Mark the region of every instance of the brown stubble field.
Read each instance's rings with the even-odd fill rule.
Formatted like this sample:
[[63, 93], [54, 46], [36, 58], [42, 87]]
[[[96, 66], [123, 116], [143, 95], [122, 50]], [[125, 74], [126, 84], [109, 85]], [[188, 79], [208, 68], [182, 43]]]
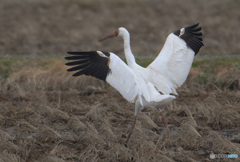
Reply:
[[[74, 78], [67, 72], [62, 60], [57, 59], [49, 60], [50, 67], [32, 67], [34, 60], [26, 59], [32, 62], [29, 66], [11, 74], [7, 79], [1, 81], [0, 108], [0, 116], [1, 126], [0, 135], [1, 139], [0, 150], [0, 160], [5, 161], [124, 161], [192, 161], [197, 159], [208, 161], [210, 153], [226, 154], [233, 153], [239, 153], [240, 147], [239, 121], [240, 117], [239, 78], [236, 74], [240, 68], [239, 63], [227, 63], [223, 60], [218, 60], [214, 67], [208, 67], [216, 61], [197, 60], [194, 66], [186, 83], [179, 90], [179, 97], [169, 106], [161, 108], [168, 119], [171, 132], [172, 145], [168, 143], [167, 133], [158, 110], [147, 109], [139, 114], [136, 127], [127, 146], [126, 138], [134, 112], [134, 105], [126, 102], [118, 92], [105, 83], [96, 79], [85, 76]], [[217, 73], [214, 78], [202, 69], [210, 69], [211, 74]], [[224, 66], [227, 70], [219, 70]]]
[[[59, 162], [64, 161], [157, 161], [211, 161], [209, 154], [240, 154], [240, 59], [205, 59], [198, 57], [205, 54], [210, 55], [226, 56], [239, 53], [240, 32], [238, 32], [240, 24], [239, 2], [222, 0], [206, 1], [194, 1], [187, 0], [183, 3], [177, 0], [151, 1], [140, 0], [136, 1], [111, 1], [107, 0], [99, 1], [40, 0], [6, 1], [1, 0], [0, 13], [0, 56], [0, 162], [29, 161]], [[148, 53], [151, 60], [138, 60], [145, 67], [159, 51], [169, 33], [180, 27], [193, 24], [197, 21], [203, 26], [204, 41], [205, 45], [196, 58], [187, 81], [178, 91], [179, 95], [171, 105], [161, 108], [168, 119], [171, 132], [171, 145], [168, 141], [167, 133], [158, 110], [147, 109], [139, 114], [136, 126], [128, 145], [126, 145], [126, 138], [134, 112], [134, 105], [125, 101], [118, 92], [105, 83], [96, 79], [85, 76], [74, 78], [66, 70], [64, 58], [66, 51], [73, 50], [99, 50], [112, 51], [122, 56], [123, 51], [122, 40], [118, 39], [102, 43], [96, 42], [99, 38], [121, 26], [127, 27], [131, 33], [132, 38], [132, 50], [140, 58]]]

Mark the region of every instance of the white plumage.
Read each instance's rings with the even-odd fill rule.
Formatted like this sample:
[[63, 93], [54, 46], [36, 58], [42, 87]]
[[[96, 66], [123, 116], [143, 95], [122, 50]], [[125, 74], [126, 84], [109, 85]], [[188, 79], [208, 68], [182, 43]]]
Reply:
[[123, 97], [130, 102], [133, 103], [135, 102], [136, 95], [138, 94], [138, 89], [137, 85], [136, 76], [133, 70], [126, 65], [119, 57], [112, 53], [111, 52], [109, 57], [110, 59], [109, 68], [111, 69], [109, 73], [106, 78], [106, 81], [117, 90], [118, 90]]
[[[116, 36], [122, 37], [124, 41], [124, 50], [127, 64], [122, 61], [118, 56], [110, 52], [93, 51], [87, 52], [69, 52], [72, 56], [66, 57], [67, 60], [75, 60], [65, 65], [74, 66], [67, 71], [78, 71], [72, 76], [76, 76], [84, 74], [93, 76], [109, 83], [113, 87], [120, 92], [123, 97], [130, 102], [135, 104], [135, 116], [131, 131], [127, 140], [128, 140], [133, 130], [138, 112], [146, 107], [158, 108], [171, 102], [177, 94], [176, 89], [184, 83], [189, 73], [193, 60], [194, 56], [198, 53], [199, 49], [203, 46], [202, 39], [201, 27], [197, 27], [198, 24], [193, 25], [174, 32], [169, 35], [161, 51], [157, 57], [148, 67], [144, 68], [138, 65], [135, 61], [134, 55], [132, 54], [130, 44], [130, 36], [127, 30], [123, 27], [119, 28], [113, 33], [108, 35], [99, 41], [101, 41]], [[167, 119], [165, 123], [167, 127]]]

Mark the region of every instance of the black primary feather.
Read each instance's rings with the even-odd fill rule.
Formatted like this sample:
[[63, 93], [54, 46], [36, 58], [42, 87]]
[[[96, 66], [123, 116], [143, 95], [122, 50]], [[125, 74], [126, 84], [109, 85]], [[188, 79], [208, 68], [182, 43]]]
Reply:
[[178, 30], [174, 32], [173, 33], [183, 39], [186, 43], [188, 47], [192, 49], [195, 53], [195, 55], [197, 54], [202, 46], [204, 46], [204, 44], [202, 42], [202, 34], [201, 30], [202, 28], [197, 26], [200, 24], [198, 23], [196, 24], [195, 24], [191, 26], [185, 27], [184, 30], [185, 30], [183, 34], [181, 36], [180, 33], [182, 31]]
[[66, 59], [72, 61], [67, 63], [64, 65], [70, 66], [74, 66], [70, 68], [66, 71], [75, 71], [77, 72], [72, 75], [74, 76], [85, 75], [89, 75], [105, 81], [107, 76], [110, 71], [109, 64], [109, 58], [110, 54], [109, 52], [95, 51], [89, 51], [85, 52], [66, 52], [72, 56], [68, 56], [64, 58]]

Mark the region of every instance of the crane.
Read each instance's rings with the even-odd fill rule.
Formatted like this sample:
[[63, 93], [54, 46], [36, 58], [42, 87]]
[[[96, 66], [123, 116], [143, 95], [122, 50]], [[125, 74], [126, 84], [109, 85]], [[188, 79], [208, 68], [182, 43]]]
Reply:
[[[202, 42], [202, 38], [201, 27], [199, 27], [199, 23], [179, 29], [174, 32], [169, 34], [161, 51], [153, 62], [145, 68], [140, 66], [136, 62], [130, 46], [130, 34], [123, 26], [98, 41], [102, 41], [114, 37], [119, 36], [123, 38], [125, 55], [127, 64], [123, 61], [115, 54], [111, 52], [97, 51], [75, 52], [68, 52], [69, 56], [64, 58], [71, 61], [66, 63], [66, 66], [73, 66], [66, 71], [70, 72], [75, 71], [74, 76], [89, 75], [107, 82], [119, 92], [125, 99], [131, 103], [135, 103], [135, 109], [134, 118], [130, 128], [130, 131], [127, 138], [128, 141], [134, 129], [138, 112], [142, 110], [146, 107], [159, 108], [164, 105], [168, 104], [176, 98], [177, 93], [176, 89], [184, 83], [189, 73], [194, 57], [204, 45]], [[161, 115], [169, 136], [168, 121], [161, 111]]]

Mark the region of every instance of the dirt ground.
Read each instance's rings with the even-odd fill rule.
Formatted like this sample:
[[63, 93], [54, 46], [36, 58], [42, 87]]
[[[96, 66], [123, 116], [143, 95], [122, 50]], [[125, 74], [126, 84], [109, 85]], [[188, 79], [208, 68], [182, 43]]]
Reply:
[[[100, 1], [86, 0], [81, 1], [71, 0], [24, 0], [20, 1], [14, 0], [8, 1], [0, 0], [0, 61], [0, 162], [42, 162], [105, 161], [211, 161], [210, 154], [240, 154], [240, 59], [206, 59], [196, 58], [187, 81], [178, 91], [179, 95], [171, 105], [161, 108], [169, 122], [171, 145], [168, 141], [166, 128], [163, 123], [159, 110], [147, 109], [140, 113], [137, 119], [136, 127], [128, 144], [126, 146], [126, 140], [134, 112], [134, 106], [123, 99], [118, 92], [105, 83], [96, 79], [84, 76], [73, 78], [70, 73], [66, 72], [63, 57], [66, 51], [75, 50], [103, 50], [118, 53], [122, 56], [123, 51], [122, 42], [119, 38], [98, 44], [97, 40], [120, 26], [126, 27], [131, 34], [133, 52], [138, 56], [155, 55], [159, 52], [168, 34], [177, 29], [198, 22], [202, 24], [205, 45], [198, 55], [210, 54], [221, 55], [236, 54], [240, 53], [240, 34], [239, 30], [240, 22], [239, 1], [216, 0], [190, 1], [164, 0], [160, 1], [154, 0], [150, 1], [142, 0], [126, 1], [128, 0], [114, 1], [104, 0]], [[220, 159], [225, 162], [230, 159]]]
[[148, 109], [138, 115], [136, 127], [127, 146], [126, 138], [134, 112], [134, 105], [125, 101], [118, 92], [105, 83], [96, 79], [85, 76], [74, 78], [68, 73], [62, 61], [57, 61], [49, 68], [25, 67], [18, 71], [13, 73], [5, 80], [1, 80], [0, 107], [0, 161], [12, 162], [17, 161], [42, 161], [46, 162], [71, 161], [201, 161], [210, 161], [210, 154], [240, 154], [240, 97], [239, 76], [234, 75], [239, 71], [240, 67], [230, 63], [224, 65], [228, 70], [218, 70], [223, 66], [221, 62], [212, 69], [209, 73], [216, 73], [213, 78], [211, 74], [204, 78], [204, 71], [213, 65], [202, 61], [201, 65], [192, 68], [190, 75], [186, 83], [178, 92], [179, 96], [170, 106], [162, 107], [163, 112], [168, 119], [171, 132], [170, 137], [172, 144], [168, 143], [167, 133], [158, 110]]

